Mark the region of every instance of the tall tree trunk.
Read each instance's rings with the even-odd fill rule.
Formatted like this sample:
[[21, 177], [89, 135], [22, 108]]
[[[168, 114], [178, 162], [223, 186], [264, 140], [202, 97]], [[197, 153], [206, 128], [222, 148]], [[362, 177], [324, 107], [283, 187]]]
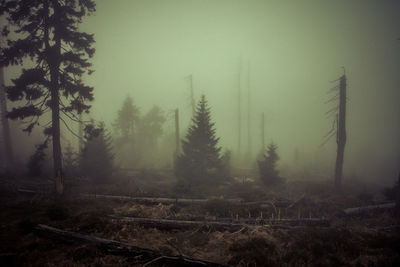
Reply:
[[56, 70], [51, 70], [51, 97], [52, 119], [52, 133], [53, 155], [53, 169], [56, 181], [56, 190], [57, 194], [62, 195], [63, 193], [63, 188], [62, 165], [62, 160], [60, 136], [60, 116], [59, 102], [58, 79], [58, 74]]
[[238, 145], [237, 160], [240, 165], [241, 155], [241, 58], [239, 59], [238, 72]]
[[176, 143], [175, 157], [179, 156], [180, 152], [180, 144], [179, 127], [179, 108], [175, 109], [175, 129]]
[[265, 124], [264, 111], [261, 116], [261, 145], [262, 151], [261, 151], [263, 155], [265, 152]]
[[344, 75], [340, 77], [339, 100], [339, 112], [337, 122], [337, 153], [335, 171], [335, 185], [337, 189], [341, 189], [342, 175], [344, 156], [344, 152], [346, 141], [346, 130], [345, 126], [346, 114], [346, 76]]
[[2, 135], [3, 135], [4, 149], [5, 161], [5, 165], [6, 169], [8, 169], [12, 167], [14, 162], [14, 158], [13, 154], [11, 137], [10, 132], [8, 118], [6, 117], [7, 113], [7, 103], [5, 91], [4, 72], [3, 68], [1, 66], [0, 68], [0, 114], [3, 132]]
[[252, 149], [251, 126], [251, 95], [250, 76], [250, 60], [248, 63], [248, 64], [247, 87], [248, 91], [247, 99], [248, 97], [247, 110], [247, 132], [248, 144], [247, 142], [248, 147], [247, 156], [248, 156], [247, 160], [251, 162], [252, 160]]
[[191, 98], [192, 114], [192, 118], [194, 118], [196, 110], [195, 105], [196, 105], [195, 102], [194, 95], [193, 80], [193, 76], [191, 73], [190, 78], [190, 82]]
[[[61, 41], [58, 30], [54, 28], [54, 35], [52, 39], [56, 42], [52, 47], [50, 44], [49, 32], [50, 30], [47, 24], [50, 15], [48, 2], [45, 2], [46, 18], [46, 24], [44, 32], [45, 44], [47, 52], [47, 62], [49, 66], [50, 74], [51, 109], [52, 111], [52, 133], [53, 155], [53, 170], [55, 177], [56, 194], [63, 195], [64, 187], [62, 171], [62, 159], [60, 127], [59, 86], [59, 71], [61, 52]], [[54, 17], [57, 18], [57, 15], [60, 11], [58, 2], [53, 0], [54, 8]]]

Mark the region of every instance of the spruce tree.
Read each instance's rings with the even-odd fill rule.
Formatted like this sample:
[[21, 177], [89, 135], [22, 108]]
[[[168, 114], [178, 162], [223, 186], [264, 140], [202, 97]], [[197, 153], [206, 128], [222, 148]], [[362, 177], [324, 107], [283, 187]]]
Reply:
[[80, 156], [80, 160], [79, 165], [81, 173], [86, 176], [90, 178], [93, 183], [105, 183], [109, 182], [114, 170], [114, 156], [111, 151], [111, 137], [107, 134], [103, 123], [101, 123], [97, 126], [92, 124], [85, 126], [85, 140], [84, 147]]
[[139, 110], [134, 104], [133, 99], [129, 96], [127, 96], [123, 103], [122, 108], [118, 111], [118, 115], [113, 125], [115, 129], [125, 141], [128, 139], [132, 138], [136, 131], [136, 129], [139, 119], [140, 114]]
[[162, 111], [158, 106], [155, 106], [152, 108], [140, 118], [137, 129], [136, 144], [135, 148], [138, 155], [136, 157], [137, 161], [135, 163], [142, 167], [148, 168], [149, 167], [155, 167], [159, 159], [158, 142], [163, 133], [163, 125], [166, 120], [164, 115]]
[[221, 148], [217, 146], [219, 138], [215, 137], [215, 130], [214, 123], [211, 122], [210, 108], [208, 106], [204, 95], [203, 94], [197, 106], [195, 115], [192, 120], [192, 124], [189, 128], [186, 136], [182, 143], [182, 154], [178, 156], [176, 163], [176, 172], [177, 176], [184, 179], [190, 183], [196, 185], [208, 183], [215, 183], [220, 182], [223, 174], [222, 169], [223, 165], [221, 160], [220, 153]]
[[129, 96], [127, 96], [124, 101], [120, 110], [118, 110], [117, 117], [113, 124], [114, 132], [114, 146], [117, 153], [117, 159], [120, 165], [126, 167], [135, 168], [138, 161], [140, 157], [138, 150], [137, 130], [140, 117], [140, 112], [138, 107], [134, 103], [133, 99]]
[[[74, 111], [80, 114], [89, 110], [90, 106], [85, 103], [93, 100], [92, 87], [86, 86], [83, 82], [82, 77], [85, 73], [91, 74], [89, 59], [93, 56], [95, 49], [91, 46], [95, 43], [93, 35], [78, 31], [79, 25], [85, 16], [95, 11], [95, 2], [91, 0], [72, 0], [68, 1], [50, 0], [1, 0], [0, 5], [0, 15], [5, 15], [9, 24], [2, 29], [2, 34], [7, 40], [7, 46], [1, 48], [0, 66], [21, 65], [28, 59], [28, 69], [23, 69], [21, 75], [13, 81], [13, 85], [7, 89], [8, 98], [12, 101], [24, 101], [21, 106], [14, 107], [7, 115], [12, 119], [29, 119], [25, 131], [31, 132], [34, 126], [39, 124], [39, 117], [47, 111], [51, 110], [52, 117], [50, 126], [44, 130], [46, 134], [52, 137], [53, 165], [54, 175], [62, 182], [61, 176], [62, 172], [62, 156], [60, 138], [60, 120], [66, 123], [61, 115], [76, 119]], [[12, 29], [15, 34], [9, 34]]]
[[259, 170], [260, 172], [260, 177], [262, 181], [265, 185], [271, 185], [278, 184], [283, 182], [283, 179], [279, 176], [279, 172], [276, 168], [277, 162], [279, 158], [277, 151], [278, 146], [273, 143], [272, 143], [268, 145], [266, 154], [263, 154], [262, 159], [258, 161]]

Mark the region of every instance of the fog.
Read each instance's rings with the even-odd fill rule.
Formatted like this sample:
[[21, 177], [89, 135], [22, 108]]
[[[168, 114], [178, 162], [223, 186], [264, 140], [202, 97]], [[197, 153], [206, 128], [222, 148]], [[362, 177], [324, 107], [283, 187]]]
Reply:
[[[210, 106], [221, 146], [236, 155], [238, 147], [238, 88], [240, 83], [242, 116], [241, 149], [243, 157], [250, 150], [253, 161], [261, 149], [260, 113], [265, 113], [265, 141], [277, 143], [280, 159], [279, 167], [288, 179], [297, 170], [308, 169], [322, 179], [332, 179], [336, 148], [335, 137], [321, 147], [325, 135], [331, 128], [333, 119], [325, 114], [335, 103], [325, 103], [330, 97], [328, 90], [337, 84], [344, 66], [348, 81], [347, 124], [347, 139], [344, 168], [345, 179], [373, 180], [385, 184], [392, 184], [399, 170], [400, 154], [400, 89], [400, 21], [398, 17], [400, 6], [398, 1], [182, 1], [115, 1], [99, 0], [94, 14], [83, 21], [82, 30], [95, 34], [96, 53], [92, 62], [95, 72], [84, 79], [87, 84], [94, 86], [95, 100], [88, 118], [103, 121], [110, 129], [125, 98], [130, 95], [143, 115], [154, 105], [161, 106], [167, 118], [164, 127], [164, 136], [175, 132], [173, 109], [180, 108], [181, 138], [185, 135], [191, 117], [190, 82], [187, 77], [192, 74], [194, 94], [196, 103], [204, 93]], [[19, 74], [20, 68], [13, 67], [5, 69], [6, 83]], [[251, 147], [248, 146], [247, 113], [250, 101], [250, 125]], [[76, 144], [77, 140], [64, 129], [64, 143], [71, 142]], [[29, 137], [20, 133], [14, 136], [14, 143], [19, 144]], [[24, 149], [17, 147], [20, 155], [25, 153]], [[238, 163], [237, 167], [249, 167], [243, 163]], [[295, 150], [299, 159], [295, 161]]]

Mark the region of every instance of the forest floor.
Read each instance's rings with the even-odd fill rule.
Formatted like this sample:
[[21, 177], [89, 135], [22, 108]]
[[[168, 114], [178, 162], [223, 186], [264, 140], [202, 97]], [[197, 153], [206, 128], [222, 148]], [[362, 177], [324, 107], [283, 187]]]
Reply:
[[[209, 200], [202, 204], [190, 204], [145, 202], [132, 201], [128, 199], [104, 199], [91, 197], [81, 198], [72, 197], [61, 200], [57, 200], [45, 194], [22, 193], [17, 187], [2, 182], [0, 188], [0, 266], [141, 266], [153, 260], [107, 252], [91, 244], [76, 242], [65, 242], [43, 236], [32, 230], [34, 225], [43, 224], [64, 230], [127, 243], [157, 251], [164, 255], [184, 255], [189, 257], [227, 265], [246, 266], [400, 266], [400, 221], [391, 209], [367, 212], [360, 215], [347, 215], [342, 211], [346, 208], [370, 205], [383, 202], [383, 198], [379, 191], [367, 193], [355, 186], [347, 186], [339, 193], [335, 193], [328, 183], [299, 181], [267, 189], [256, 183], [243, 180], [212, 189], [196, 197], [207, 197]], [[166, 229], [144, 226], [134, 222], [125, 222], [111, 218], [110, 215], [140, 218], [200, 220], [204, 222], [222, 219], [237, 222], [247, 219], [260, 220], [261, 217], [275, 220], [284, 219], [321, 218], [330, 219], [330, 226], [304, 227], [271, 227], [265, 226], [250, 228], [245, 227], [237, 231], [218, 231], [210, 227], [199, 227], [191, 229]], [[93, 186], [74, 183], [72, 190], [82, 193], [132, 196], [175, 197], [170, 180], [166, 181], [161, 177], [153, 177], [146, 182], [142, 179], [121, 182], [111, 185]], [[245, 205], [235, 205], [226, 200], [240, 197]], [[161, 261], [156, 261], [148, 266], [166, 265]], [[269, 202], [275, 205], [264, 205]]]

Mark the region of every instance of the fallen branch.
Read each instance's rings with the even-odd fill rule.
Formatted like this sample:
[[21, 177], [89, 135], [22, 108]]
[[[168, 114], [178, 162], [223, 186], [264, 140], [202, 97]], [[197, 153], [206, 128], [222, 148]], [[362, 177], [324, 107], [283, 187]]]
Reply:
[[201, 228], [207, 229], [211, 228], [218, 231], [237, 231], [244, 227], [240, 224], [212, 221], [213, 222], [203, 221], [196, 221], [180, 220], [158, 219], [147, 218], [127, 217], [123, 217], [111, 215], [110, 214], [109, 218], [120, 221], [125, 222], [131, 222], [139, 224], [145, 227], [151, 228], [155, 228], [165, 230], [176, 230], [174, 229], [186, 230], [194, 228]]
[[154, 228], [165, 230], [173, 230], [177, 229], [184, 230], [196, 228], [212, 229], [218, 231], [228, 231], [233, 232], [242, 230], [244, 228], [253, 228], [266, 227], [279, 228], [302, 227], [329, 227], [331, 222], [327, 219], [312, 218], [306, 219], [297, 219], [295, 220], [291, 219], [269, 220], [240, 220], [228, 222], [214, 221], [197, 221], [181, 220], [159, 219], [147, 218], [129, 217], [125, 217], [110, 215], [109, 218], [125, 222], [131, 222], [139, 224], [145, 227]]
[[[112, 195], [90, 194], [82, 194], [79, 196], [86, 198], [114, 199], [128, 201], [132, 201], [145, 203], [149, 203], [176, 204], [183, 204], [187, 205], [194, 204], [204, 204], [213, 199], [195, 199], [173, 198], [164, 198], [140, 197], [120, 196]], [[242, 199], [224, 199], [222, 200], [232, 204], [240, 204], [242, 203]]]
[[82, 243], [82, 242], [92, 244], [98, 247], [98, 248], [111, 254], [121, 255], [134, 257], [139, 261], [148, 265], [157, 261], [169, 261], [180, 266], [213, 266], [217, 267], [222, 266], [227, 266], [221, 264], [188, 257], [180, 255], [164, 255], [157, 251], [136, 246], [128, 243], [120, 242], [82, 234], [74, 232], [66, 231], [46, 225], [39, 224], [35, 226], [34, 230], [39, 234], [43, 235], [49, 238], [64, 242], [71, 243], [75, 242]]
[[302, 194], [302, 196], [287, 207], [288, 209], [289, 207], [289, 209], [294, 207], [298, 205], [299, 203], [303, 202], [306, 196], [305, 194]]
[[395, 207], [397, 205], [394, 203], [384, 203], [386, 204], [372, 205], [360, 207], [357, 207], [344, 209], [344, 213], [348, 215], [358, 215], [367, 213], [378, 210], [391, 209]]

